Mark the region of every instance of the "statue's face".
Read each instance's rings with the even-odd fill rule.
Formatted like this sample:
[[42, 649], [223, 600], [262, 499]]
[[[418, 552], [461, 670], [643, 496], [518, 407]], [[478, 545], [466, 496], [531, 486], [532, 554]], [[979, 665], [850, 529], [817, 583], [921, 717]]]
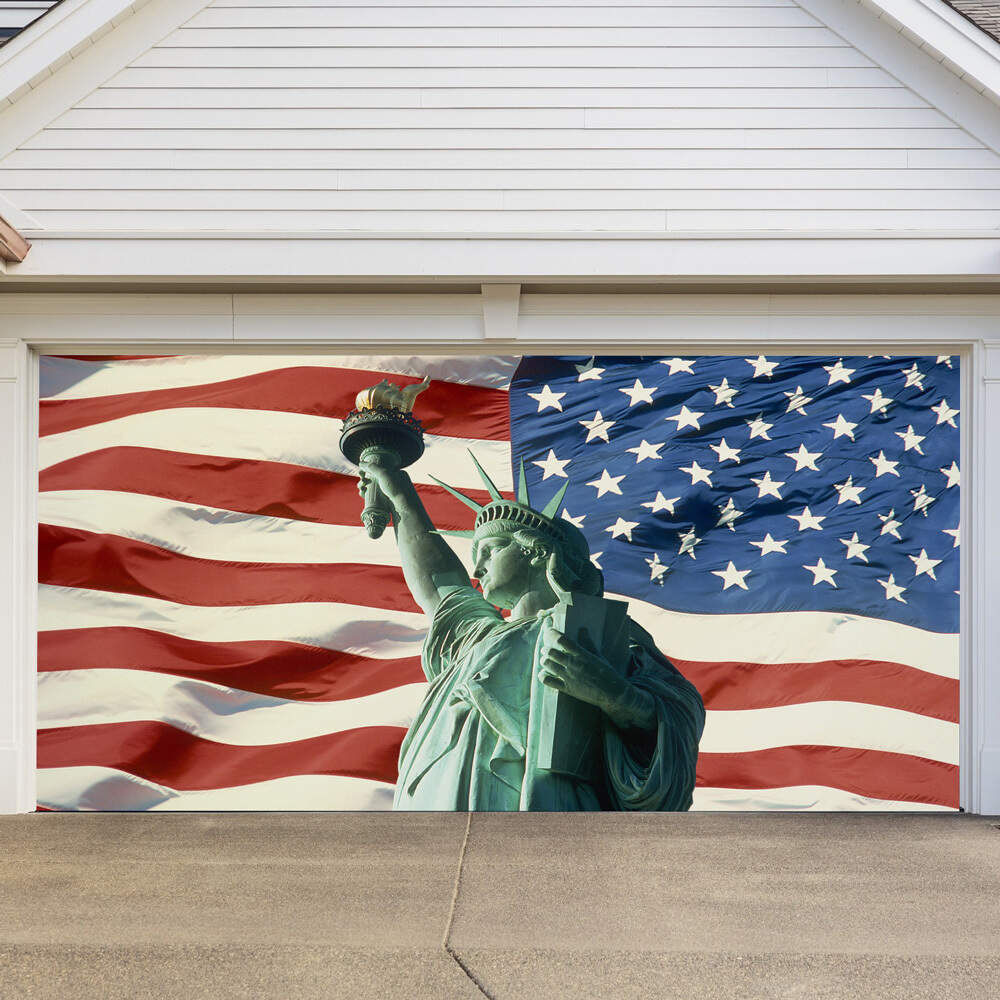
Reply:
[[496, 606], [506, 609], [513, 608], [528, 591], [535, 575], [529, 555], [525, 553], [521, 545], [510, 535], [503, 534], [478, 540], [475, 547], [476, 555], [473, 575], [480, 583], [484, 597]]

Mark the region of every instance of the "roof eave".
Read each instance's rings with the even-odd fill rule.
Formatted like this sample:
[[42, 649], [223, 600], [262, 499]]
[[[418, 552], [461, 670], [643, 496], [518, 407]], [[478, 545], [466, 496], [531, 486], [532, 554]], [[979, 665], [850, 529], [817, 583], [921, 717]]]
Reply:
[[9, 262], [18, 263], [24, 260], [31, 246], [30, 242], [0, 215], [0, 259]]
[[63, 0], [6, 42], [0, 49], [0, 105], [13, 102], [22, 91], [48, 75], [113, 28], [118, 19], [132, 7], [141, 7], [144, 3], [127, 0]]
[[960, 78], [964, 79], [995, 102], [1000, 103], [1000, 42], [942, 0], [859, 0], [861, 6], [868, 8], [919, 47], [934, 55]]

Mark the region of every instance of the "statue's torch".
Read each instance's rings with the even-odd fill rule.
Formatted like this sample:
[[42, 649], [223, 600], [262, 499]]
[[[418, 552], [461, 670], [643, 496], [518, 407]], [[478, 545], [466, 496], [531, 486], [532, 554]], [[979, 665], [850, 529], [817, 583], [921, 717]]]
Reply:
[[[355, 465], [365, 462], [391, 469], [406, 467], [416, 461], [424, 452], [423, 427], [412, 413], [415, 397], [429, 386], [430, 379], [427, 375], [421, 383], [401, 388], [384, 379], [377, 385], [358, 393], [356, 407], [345, 418], [339, 446], [345, 457]], [[365, 492], [361, 520], [370, 538], [379, 538], [391, 520], [391, 506], [375, 482], [370, 482]]]

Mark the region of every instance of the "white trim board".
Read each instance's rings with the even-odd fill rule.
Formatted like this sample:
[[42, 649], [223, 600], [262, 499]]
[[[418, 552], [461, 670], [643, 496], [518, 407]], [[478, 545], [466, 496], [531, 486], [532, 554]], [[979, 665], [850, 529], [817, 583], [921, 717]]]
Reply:
[[[1000, 814], [1000, 619], [991, 611], [1000, 599], [1000, 532], [987, 501], [1000, 487], [1000, 453], [993, 445], [1000, 428], [1000, 296], [783, 296], [515, 295], [511, 289], [485, 290], [486, 294], [403, 296], [396, 303], [390, 295], [15, 295], [0, 298], [0, 316], [8, 339], [0, 344], [0, 396], [12, 419], [0, 422], [0, 461], [16, 475], [0, 528], [0, 565], [11, 568], [0, 584], [9, 583], [12, 598], [0, 603], [0, 632], [10, 638], [0, 646], [0, 690], [10, 692], [14, 718], [0, 720], [0, 813], [34, 809], [34, 644], [36, 579], [33, 550], [37, 392], [35, 349], [144, 354], [150, 348], [186, 351], [343, 353], [370, 350], [373, 338], [382, 350], [463, 352], [555, 350], [586, 340], [587, 351], [633, 351], [637, 343], [659, 350], [728, 352], [734, 345], [760, 352], [818, 352], [839, 344], [866, 353], [877, 349], [961, 354], [965, 371], [962, 442], [964, 546], [961, 590], [971, 598], [963, 600], [961, 802], [966, 811]], [[504, 302], [509, 339], [484, 341], [481, 334], [441, 335], [441, 319], [485, 326], [484, 311], [499, 296]], [[581, 317], [592, 321], [581, 337]], [[414, 332], [414, 319], [429, 319]]]
[[250, 280], [265, 283], [295, 280], [330, 283], [363, 280], [381, 283], [403, 280], [490, 282], [647, 280], [665, 283], [685, 279], [746, 281], [790, 278], [820, 280], [988, 280], [1000, 277], [1000, 231], [949, 233], [886, 233], [592, 234], [526, 235], [303, 233], [234, 234], [193, 233], [54, 235], [29, 229], [21, 231], [33, 242], [31, 254], [0, 277], [0, 289], [41, 281], [170, 282]]

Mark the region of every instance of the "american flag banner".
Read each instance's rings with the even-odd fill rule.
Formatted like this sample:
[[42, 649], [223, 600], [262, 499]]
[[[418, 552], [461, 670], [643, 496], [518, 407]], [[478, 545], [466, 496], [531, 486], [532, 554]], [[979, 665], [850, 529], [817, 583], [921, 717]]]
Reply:
[[[359, 391], [387, 376], [402, 386], [433, 378], [414, 410], [426, 429], [426, 454], [408, 470], [437, 527], [467, 530], [474, 516], [435, 477], [481, 502], [488, 500], [468, 449], [508, 497], [521, 460], [537, 503], [568, 483], [560, 513], [584, 530], [610, 596], [629, 601], [630, 614], [702, 694], [708, 717], [699, 752], [695, 809], [954, 809], [958, 808], [959, 362], [955, 357], [323, 357], [41, 358], [39, 521], [39, 808], [65, 810], [383, 809], [391, 806], [400, 743], [426, 689], [419, 656], [427, 622], [405, 586], [392, 532], [373, 542], [360, 525], [356, 471], [338, 451], [341, 423]], [[452, 539], [457, 554], [471, 567], [468, 541]]]

